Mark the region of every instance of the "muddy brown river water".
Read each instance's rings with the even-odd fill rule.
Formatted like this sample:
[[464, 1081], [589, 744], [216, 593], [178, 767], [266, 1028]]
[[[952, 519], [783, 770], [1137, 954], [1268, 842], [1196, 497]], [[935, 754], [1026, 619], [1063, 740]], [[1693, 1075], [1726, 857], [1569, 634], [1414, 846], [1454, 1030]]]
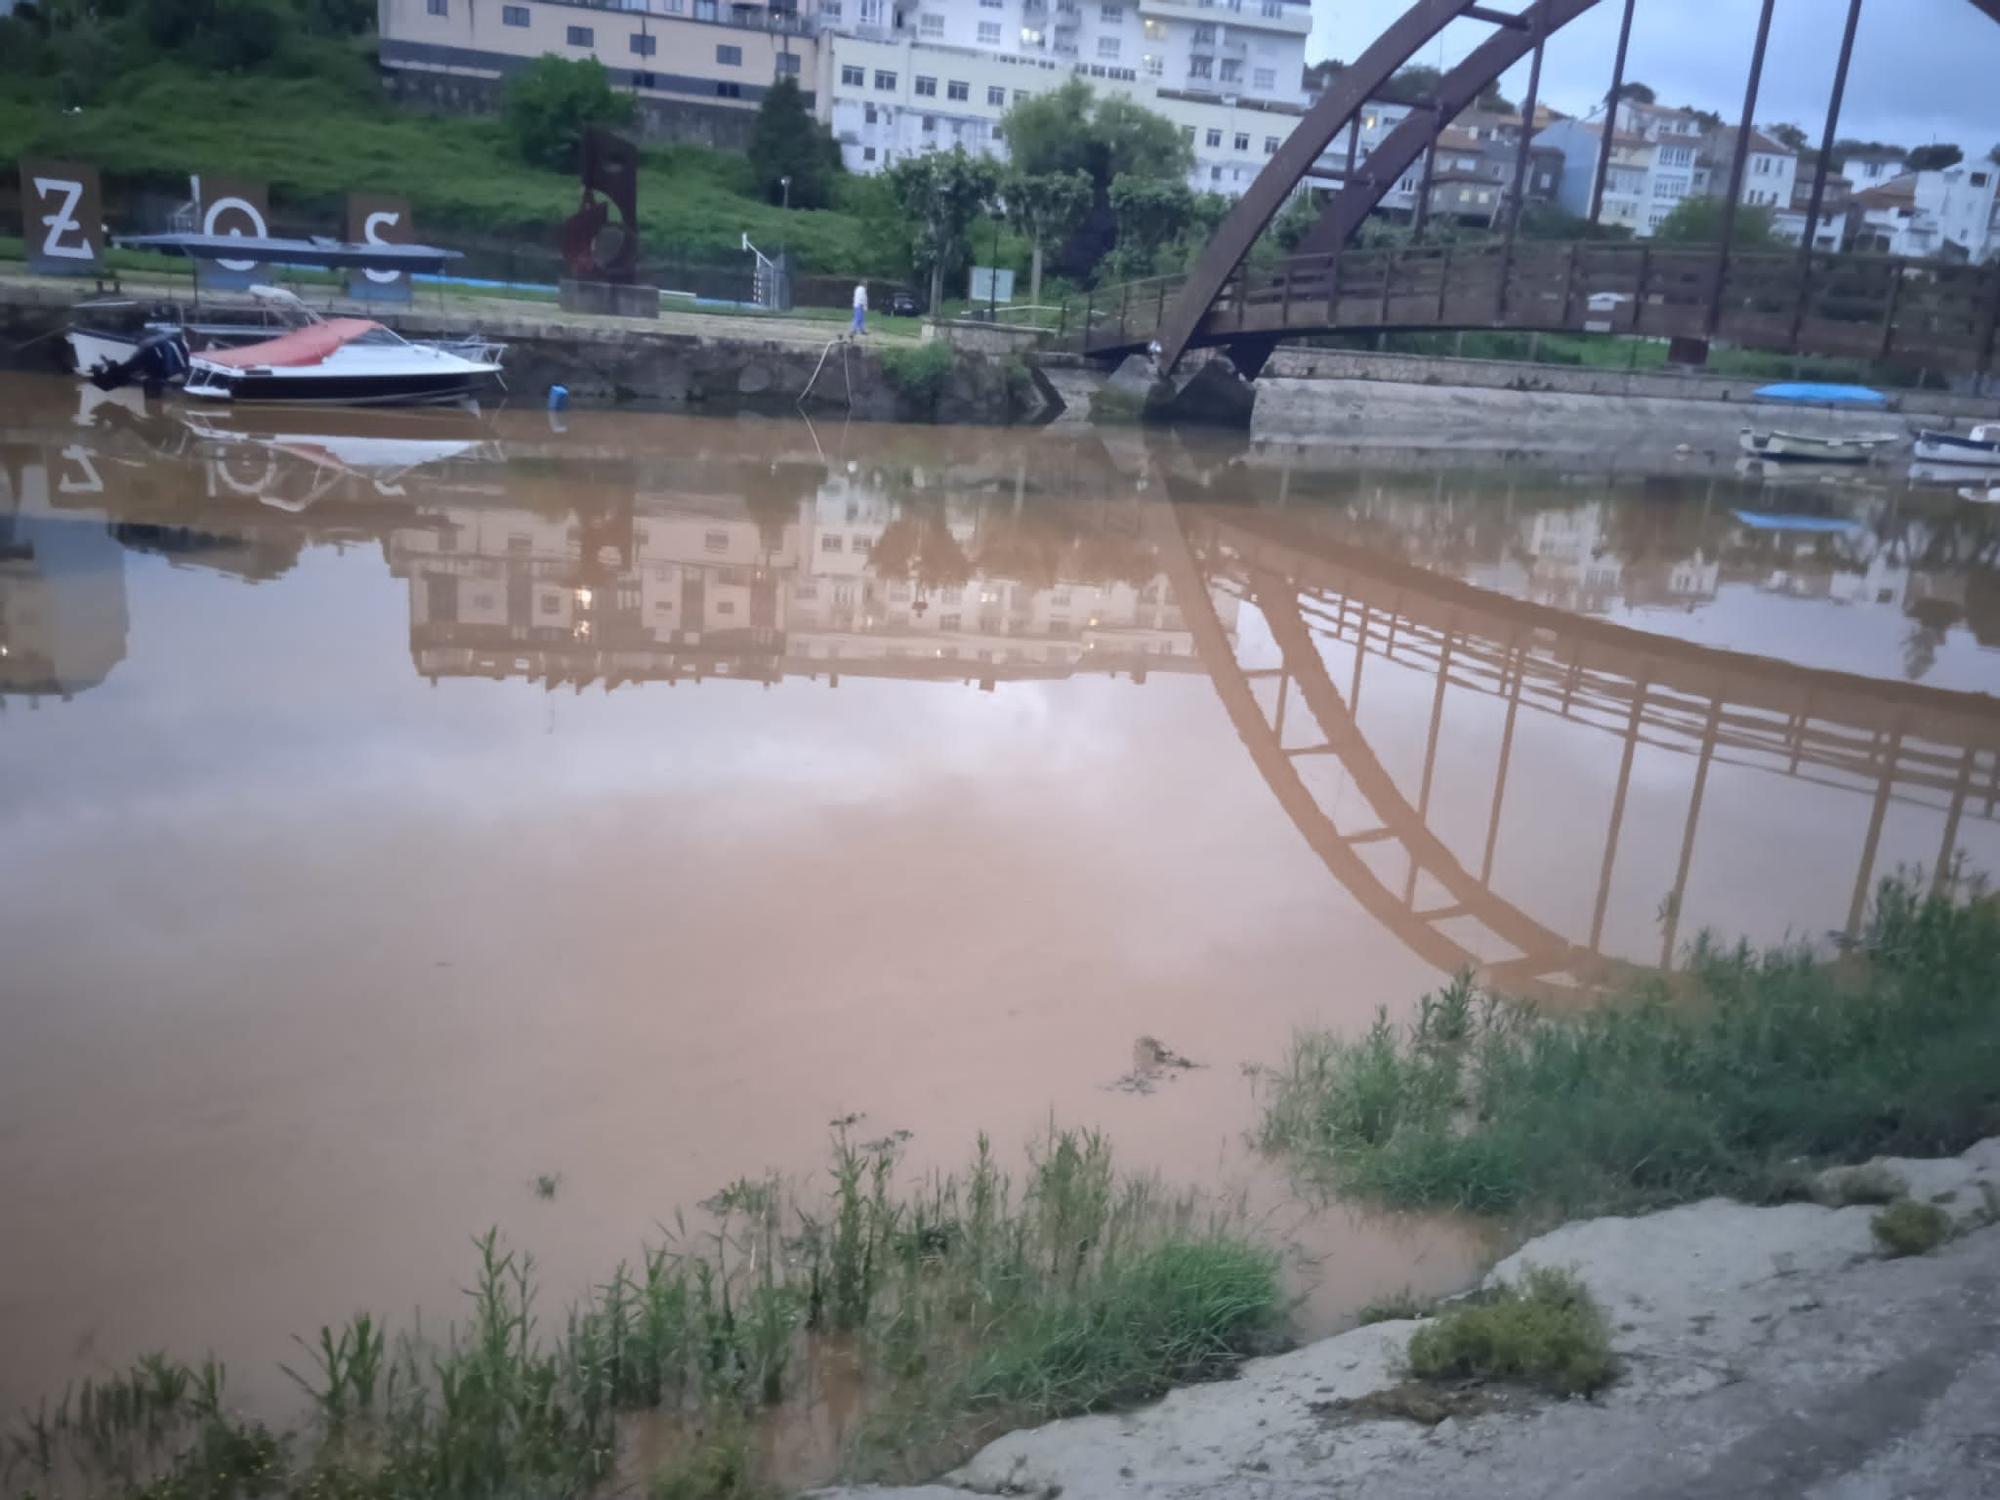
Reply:
[[280, 1399], [290, 1337], [357, 1310], [449, 1312], [486, 1225], [540, 1257], [553, 1305], [735, 1176], [817, 1171], [836, 1116], [908, 1132], [911, 1171], [963, 1161], [978, 1131], [1020, 1144], [1054, 1121], [1106, 1129], [1124, 1161], [1185, 1185], [1237, 1191], [1298, 1250], [1304, 1331], [1328, 1331], [1371, 1295], [1463, 1283], [1485, 1252], [1467, 1228], [1305, 1206], [1244, 1143], [1257, 1107], [1246, 1065], [1275, 1062], [1303, 1023], [1357, 1030], [1466, 967], [1565, 1005], [1619, 974], [1662, 966], [1703, 926], [1764, 941], [1852, 929], [1871, 882], [1900, 868], [2000, 862], [2000, 517], [1886, 469], [1837, 476], [1652, 475], [1256, 448], [1228, 437], [867, 428], [623, 414], [191, 413], [23, 376], [0, 381], [0, 1411], [149, 1348], [221, 1353], [239, 1386]]

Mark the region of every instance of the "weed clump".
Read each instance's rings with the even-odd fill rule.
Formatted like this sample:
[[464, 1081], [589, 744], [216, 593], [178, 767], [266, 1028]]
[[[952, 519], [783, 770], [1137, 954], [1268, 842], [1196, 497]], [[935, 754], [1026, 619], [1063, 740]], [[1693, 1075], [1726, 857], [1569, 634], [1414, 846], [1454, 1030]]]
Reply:
[[1436, 1310], [1435, 1299], [1423, 1298], [1406, 1288], [1396, 1293], [1370, 1301], [1362, 1306], [1356, 1315], [1358, 1327], [1384, 1322], [1416, 1320], [1432, 1316]]
[[1407, 1354], [1411, 1375], [1424, 1380], [1474, 1379], [1525, 1385], [1563, 1396], [1592, 1394], [1614, 1379], [1615, 1366], [1603, 1317], [1586, 1289], [1572, 1274], [1551, 1268], [1530, 1270], [1520, 1286], [1510, 1286], [1488, 1298], [1451, 1307], [1412, 1336]]
[[1927, 1254], [1947, 1239], [1951, 1229], [1951, 1219], [1941, 1208], [1906, 1197], [1896, 1200], [1871, 1218], [1871, 1230], [1887, 1256], [1892, 1258]]
[[1597, 1010], [1577, 1017], [1545, 1017], [1528, 1004], [1476, 990], [1464, 976], [1425, 1002], [1414, 1024], [1393, 1026], [1384, 1014], [1358, 1039], [1306, 1032], [1272, 1076], [1260, 1141], [1347, 1191], [1405, 1208], [1445, 1207], [1546, 1216], [1647, 1209], [1720, 1193], [1758, 1201], [1797, 1187], [1801, 1163], [1960, 1151], [2000, 1122], [2000, 904], [1977, 899], [1963, 904], [1892, 880], [1883, 884], [1858, 952], [1836, 964], [1795, 946], [1759, 951], [1698, 940], [1682, 976], [1641, 980]]
[[590, 1493], [612, 1475], [624, 1415], [657, 1412], [688, 1438], [652, 1484], [658, 1500], [747, 1500], [770, 1493], [753, 1434], [758, 1413], [796, 1393], [809, 1339], [828, 1335], [856, 1365], [873, 1407], [922, 1420], [876, 1424], [867, 1463], [889, 1473], [929, 1466], [999, 1427], [1148, 1398], [1181, 1381], [1219, 1375], [1269, 1340], [1283, 1311], [1278, 1256], [1246, 1239], [1237, 1220], [1118, 1170], [1099, 1135], [1057, 1131], [1033, 1153], [1024, 1179], [1002, 1171], [984, 1137], [968, 1171], [905, 1188], [895, 1180], [902, 1137], [857, 1144], [838, 1122], [825, 1192], [805, 1193], [773, 1177], [737, 1180], [702, 1204], [711, 1226], [694, 1233], [679, 1219], [670, 1241], [619, 1267], [558, 1319], [544, 1320], [534, 1260], [484, 1234], [460, 1322], [396, 1335], [365, 1313], [300, 1342], [307, 1358], [285, 1370], [311, 1400], [310, 1427], [279, 1438], [228, 1413], [219, 1363], [190, 1368], [153, 1355], [117, 1379], [86, 1384], [0, 1438], [0, 1491], [21, 1471], [31, 1495], [156, 1500], [280, 1497], [291, 1500], [495, 1500]]

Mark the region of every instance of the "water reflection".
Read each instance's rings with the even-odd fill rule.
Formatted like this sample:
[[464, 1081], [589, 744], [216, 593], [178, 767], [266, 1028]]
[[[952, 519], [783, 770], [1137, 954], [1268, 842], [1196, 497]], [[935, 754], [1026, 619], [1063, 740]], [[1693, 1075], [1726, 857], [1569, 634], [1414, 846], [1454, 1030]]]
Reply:
[[[1220, 1175], [1254, 1106], [1233, 1065], [1272, 1058], [1304, 1019], [1356, 1025], [1460, 967], [1555, 998], [1630, 969], [1668, 965], [1702, 925], [1767, 938], [1855, 926], [1872, 880], [1907, 863], [2000, 865], [2000, 537], [1991, 514], [1880, 476], [1826, 483], [1691, 471], [1646, 478], [1372, 460], [1366, 469], [1203, 440], [847, 429], [575, 413], [557, 431], [539, 414], [194, 414], [19, 382], [0, 400], [0, 703], [59, 710], [0, 718], [0, 1025], [0, 1184], [39, 1232], [0, 1247], [0, 1324], [23, 1332], [0, 1362], [0, 1396], [22, 1396], [124, 1348], [226, 1344], [256, 1359], [317, 1318], [449, 1298], [466, 1230], [494, 1221], [533, 1241], [559, 1289], [742, 1171], [815, 1162], [825, 1119], [861, 1107], [950, 1162], [979, 1127], [1016, 1140], [1050, 1116], [1108, 1124], [1129, 1156], [1185, 1179]], [[1346, 1222], [1327, 1235], [1326, 1317], [1376, 1291], [1450, 1285], [1474, 1252], [1445, 1235]], [[1108, 1091], [1144, 1032], [1207, 1064], [1148, 1098]], [[169, 1270], [148, 1281], [120, 1256], [126, 1218], [145, 1223]], [[532, 1209], [523, 1181], [560, 1167], [561, 1213]]]

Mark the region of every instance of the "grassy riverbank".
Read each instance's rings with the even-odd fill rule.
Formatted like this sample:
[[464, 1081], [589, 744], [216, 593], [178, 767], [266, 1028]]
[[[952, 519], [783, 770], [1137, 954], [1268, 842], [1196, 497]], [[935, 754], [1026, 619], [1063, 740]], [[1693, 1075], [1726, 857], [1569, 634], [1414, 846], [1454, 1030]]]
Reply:
[[801, 1391], [809, 1354], [848, 1362], [875, 1415], [849, 1465], [875, 1475], [938, 1467], [1003, 1428], [1145, 1399], [1177, 1383], [1216, 1376], [1273, 1338], [1283, 1313], [1278, 1261], [1229, 1218], [1116, 1169], [1101, 1137], [1063, 1132], [1042, 1146], [1020, 1183], [999, 1169], [984, 1141], [966, 1172], [899, 1191], [893, 1140], [858, 1146], [840, 1131], [823, 1193], [803, 1194], [774, 1179], [737, 1181], [703, 1205], [713, 1224], [618, 1267], [578, 1305], [559, 1315], [539, 1303], [535, 1266], [489, 1233], [481, 1240], [467, 1304], [447, 1331], [391, 1330], [365, 1313], [319, 1332], [289, 1371], [311, 1400], [311, 1425], [281, 1434], [232, 1411], [221, 1365], [149, 1357], [121, 1375], [92, 1382], [26, 1416], [0, 1449], [5, 1494], [183, 1500], [270, 1496], [304, 1500], [401, 1500], [582, 1495], [612, 1475], [623, 1418], [658, 1413], [682, 1439], [647, 1483], [662, 1497], [764, 1495], [751, 1434]]
[[1697, 943], [1682, 975], [1644, 981], [1583, 1017], [1550, 1018], [1461, 981], [1425, 1000], [1415, 1024], [1397, 1028], [1382, 1018], [1360, 1039], [1303, 1033], [1270, 1083], [1261, 1140], [1344, 1191], [1403, 1208], [1454, 1207], [1546, 1219], [1638, 1210], [1724, 1194], [1758, 1202], [1800, 1191], [1809, 1167], [1881, 1154], [1947, 1155], [2000, 1128], [2000, 906], [1984, 897], [1958, 902], [1888, 882], [1858, 949], [1835, 959], [1792, 946], [1762, 951]]

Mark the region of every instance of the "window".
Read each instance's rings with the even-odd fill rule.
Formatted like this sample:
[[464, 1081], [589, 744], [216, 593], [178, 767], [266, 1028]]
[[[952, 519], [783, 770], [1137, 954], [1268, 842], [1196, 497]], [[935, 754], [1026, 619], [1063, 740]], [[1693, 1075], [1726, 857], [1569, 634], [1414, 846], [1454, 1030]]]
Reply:
[[896, 72], [877, 69], [874, 74], [874, 88], [879, 91], [894, 91], [897, 87], [898, 78]]
[[1212, 45], [1216, 39], [1216, 27], [1212, 24], [1198, 24], [1194, 27], [1193, 36], [1193, 43], [1197, 45]]
[[1222, 172], [1221, 167], [1210, 167], [1210, 180], [1217, 182], [1221, 181]]
[[1142, 59], [1144, 69], [1148, 75], [1157, 77], [1163, 75], [1164, 69], [1164, 59], [1160, 54], [1150, 53], [1144, 55]]
[[1265, 136], [1264, 141], [1264, 150], [1266, 155], [1274, 155], [1279, 148], [1281, 139], [1277, 136]]
[[952, 80], [947, 83], [947, 97], [951, 100], [964, 102], [969, 100], [969, 85], [963, 81]]
[[1013, 102], [1017, 104], [1022, 102], [1030, 97], [1030, 91], [1023, 89], [1014, 89], [1012, 96]]
[[801, 70], [801, 60], [798, 55], [789, 53], [779, 53], [776, 58], [776, 73], [781, 76], [788, 75], [797, 75]]
[[741, 98], [741, 87], [737, 82], [718, 81], [715, 86], [716, 97], [727, 98]]
[[1206, 56], [1195, 56], [1190, 58], [1188, 75], [1190, 79], [1207, 79], [1212, 77], [1214, 58]]
[[1040, 29], [1023, 25], [1020, 32], [1021, 44], [1026, 47], [1042, 47], [1045, 43], [1045, 35]]
[[877, 158], [877, 151], [875, 147], [871, 146], [864, 147], [862, 155], [864, 162], [874, 162]]
[[924, 12], [919, 19], [919, 29], [922, 36], [930, 38], [941, 38], [945, 31], [945, 20], [943, 16]]
[[1220, 80], [1226, 83], [1241, 83], [1242, 69], [1240, 60], [1224, 58], [1221, 63], [1220, 70]]
[[997, 46], [1001, 45], [1002, 28], [999, 22], [979, 22], [978, 27], [978, 43], [983, 46]]
[[840, 553], [843, 549], [843, 538], [837, 534], [830, 534], [821, 537], [820, 550], [824, 553]]
[[1983, 188], [1987, 186], [1989, 181], [1989, 174], [1982, 172], [1976, 172], [1971, 174], [1969, 181], [1971, 186], [1975, 188]]
[[1268, 90], [1274, 88], [1276, 83], [1276, 75], [1275, 70], [1268, 68], [1258, 68], [1253, 71], [1253, 87], [1262, 90]]
[[427, 13], [432, 16], [448, 16], [448, 0], [427, 0]]
[[937, 124], [937, 117], [933, 115], [923, 115], [921, 122], [921, 129], [925, 132], [930, 133], [935, 132]]
[[864, 123], [868, 125], [874, 125], [878, 123], [879, 115], [877, 106], [871, 103], [864, 106]]
[[559, 615], [561, 610], [561, 599], [559, 595], [552, 593], [543, 593], [538, 598], [539, 611], [542, 615], [549, 616]]
[[524, 5], [503, 5], [502, 10], [503, 26], [519, 28], [527, 28], [531, 21], [529, 9]]
[[581, 26], [568, 26], [567, 31], [567, 45], [588, 48], [594, 45], [593, 28]]
[[630, 49], [633, 54], [644, 56], [656, 55], [657, 39], [645, 33], [635, 33], [630, 36]]
[[1103, 3], [1100, 7], [1100, 18], [1102, 22], [1109, 24], [1122, 24], [1125, 14], [1123, 5], [1114, 3]]
[[740, 46], [730, 45], [717, 45], [716, 50], [716, 61], [719, 65], [730, 66], [740, 66], [742, 62], [742, 52]]
[[1186, 125], [1182, 127], [1182, 135], [1188, 142], [1192, 143], [1195, 137], [1196, 131], [1194, 126], [1190, 125]]
[[652, 89], [657, 87], [655, 76], [649, 71], [635, 71], [631, 74], [635, 88]]
[[861, 66], [843, 65], [841, 69], [841, 85], [848, 87], [861, 88], [865, 83], [865, 71]]
[[1283, 13], [1283, 6], [1280, 0], [1263, 0], [1261, 9], [1263, 17], [1270, 18], [1280, 18]]
[[1115, 59], [1120, 55], [1121, 47], [1121, 40], [1114, 36], [1103, 36], [1098, 39], [1097, 46], [1097, 54], [1100, 58]]
[[1238, 152], [1247, 152], [1250, 147], [1250, 137], [1248, 133], [1239, 132], [1234, 135], [1233, 149]]
[[989, 85], [986, 91], [986, 102], [990, 107], [1003, 108], [1006, 104], [1006, 89], [1002, 86]]
[[736, 606], [734, 601], [719, 598], [715, 603], [715, 613], [718, 618], [733, 617], [736, 612]]
[[937, 81], [935, 77], [917, 75], [914, 79], [914, 93], [920, 97], [935, 97], [937, 90]]
[[1222, 131], [1218, 128], [1211, 128], [1206, 131], [1205, 140], [1206, 145], [1211, 148], [1219, 148], [1222, 143]]

